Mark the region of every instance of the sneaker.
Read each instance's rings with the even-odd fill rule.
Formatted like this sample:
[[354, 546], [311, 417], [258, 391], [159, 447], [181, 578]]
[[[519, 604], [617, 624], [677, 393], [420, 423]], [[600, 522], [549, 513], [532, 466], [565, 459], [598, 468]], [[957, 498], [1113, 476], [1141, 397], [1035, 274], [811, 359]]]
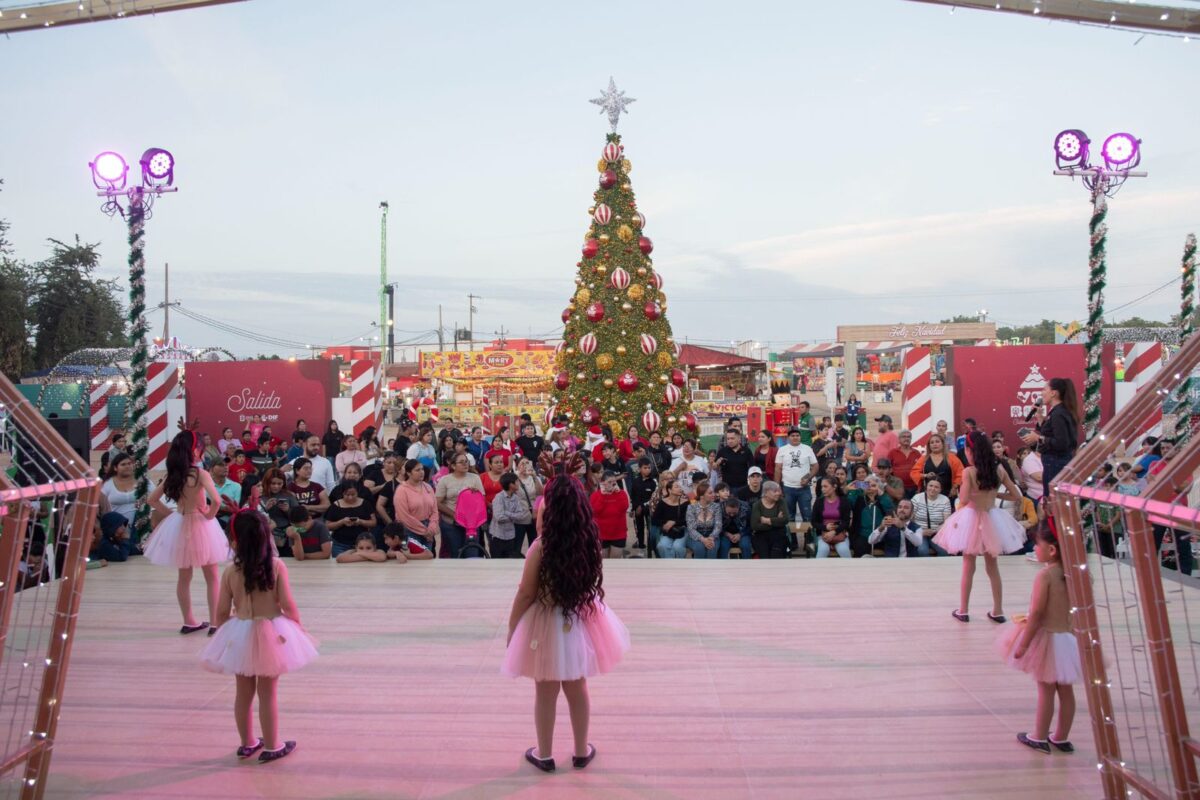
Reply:
[[1043, 740], [1041, 741], [1030, 738], [1025, 731], [1017, 734], [1017, 741], [1024, 745], [1043, 754], [1049, 755], [1051, 752], [1050, 742]]
[[263, 750], [260, 754], [258, 760], [261, 764], [284, 758], [295, 750], [297, 743], [296, 741], [286, 741], [282, 747], [277, 750]]

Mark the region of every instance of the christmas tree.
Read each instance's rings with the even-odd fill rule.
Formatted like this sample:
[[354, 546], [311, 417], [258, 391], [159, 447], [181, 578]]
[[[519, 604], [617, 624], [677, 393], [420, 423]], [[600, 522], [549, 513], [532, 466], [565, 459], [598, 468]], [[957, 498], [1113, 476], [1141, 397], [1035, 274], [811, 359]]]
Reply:
[[644, 434], [674, 424], [693, 431], [697, 424], [687, 402], [686, 377], [677, 364], [677, 351], [666, 315], [667, 303], [661, 275], [654, 270], [650, 256], [654, 246], [645, 233], [646, 220], [637, 207], [629, 176], [632, 168], [616, 130], [619, 116], [634, 99], [623, 96], [610, 77], [608, 91], [593, 101], [607, 114], [611, 127], [598, 164], [599, 184], [588, 212], [591, 223], [584, 240], [574, 293], [562, 315], [565, 324], [564, 339], [558, 349], [555, 399], [547, 415], [568, 414], [572, 431], [581, 438], [593, 426], [607, 424], [618, 437], [633, 424]]

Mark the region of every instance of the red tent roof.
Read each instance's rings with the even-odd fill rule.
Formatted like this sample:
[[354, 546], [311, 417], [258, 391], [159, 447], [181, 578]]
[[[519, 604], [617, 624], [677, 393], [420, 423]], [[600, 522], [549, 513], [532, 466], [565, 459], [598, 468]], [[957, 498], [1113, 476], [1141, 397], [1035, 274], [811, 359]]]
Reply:
[[726, 367], [749, 366], [762, 366], [765, 362], [740, 356], [733, 353], [688, 344], [680, 345], [679, 362], [682, 366], [695, 367]]

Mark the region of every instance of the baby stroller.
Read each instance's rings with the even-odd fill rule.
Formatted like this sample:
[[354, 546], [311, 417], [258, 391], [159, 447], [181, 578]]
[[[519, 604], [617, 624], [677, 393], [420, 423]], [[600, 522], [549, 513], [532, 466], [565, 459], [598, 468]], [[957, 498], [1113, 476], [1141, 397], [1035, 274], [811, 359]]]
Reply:
[[487, 552], [480, 535], [479, 528], [487, 521], [487, 510], [484, 495], [475, 489], [466, 489], [460, 493], [457, 499], [455, 518], [456, 523], [464, 528], [466, 532], [466, 543], [458, 554], [458, 558], [487, 558]]

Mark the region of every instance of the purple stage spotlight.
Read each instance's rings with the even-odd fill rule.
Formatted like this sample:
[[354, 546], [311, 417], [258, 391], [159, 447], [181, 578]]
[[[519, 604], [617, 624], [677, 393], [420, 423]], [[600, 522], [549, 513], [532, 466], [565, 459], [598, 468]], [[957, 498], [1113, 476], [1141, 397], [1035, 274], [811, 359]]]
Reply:
[[171, 153], [161, 148], [149, 148], [142, 155], [139, 162], [141, 166], [143, 177], [143, 183], [147, 186], [170, 186], [173, 182], [173, 171], [175, 162]]
[[1054, 147], [1057, 165], [1060, 169], [1072, 167], [1087, 167], [1090, 140], [1084, 132], [1074, 129], [1061, 131], [1055, 138]]
[[1115, 133], [1107, 138], [1102, 147], [1102, 156], [1108, 169], [1131, 169], [1136, 166], [1140, 160], [1140, 141], [1130, 134], [1126, 133]]
[[95, 186], [101, 190], [124, 190], [127, 181], [128, 165], [122, 156], [112, 151], [104, 151], [95, 157], [93, 161], [89, 163]]

